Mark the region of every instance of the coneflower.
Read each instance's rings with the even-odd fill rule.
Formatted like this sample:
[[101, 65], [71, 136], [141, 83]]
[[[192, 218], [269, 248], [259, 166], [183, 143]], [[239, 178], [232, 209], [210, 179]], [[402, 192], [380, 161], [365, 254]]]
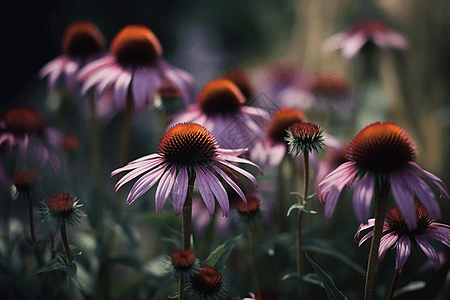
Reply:
[[202, 265], [198, 273], [191, 277], [187, 283], [185, 291], [185, 300], [217, 300], [221, 299], [224, 295], [225, 291], [224, 283], [225, 279], [221, 273], [214, 268], [206, 265]]

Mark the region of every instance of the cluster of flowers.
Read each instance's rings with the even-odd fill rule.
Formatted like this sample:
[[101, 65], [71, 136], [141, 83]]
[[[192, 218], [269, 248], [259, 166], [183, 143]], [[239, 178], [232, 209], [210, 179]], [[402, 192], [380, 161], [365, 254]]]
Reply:
[[[361, 224], [355, 237], [358, 241], [361, 232], [374, 226], [377, 221], [371, 218], [372, 199], [391, 192], [397, 204], [389, 209], [385, 218], [378, 256], [381, 261], [388, 249], [395, 245], [398, 249], [396, 269], [400, 272], [411, 251], [411, 244], [418, 244], [437, 269], [440, 265], [439, 256], [426, 239], [435, 239], [450, 247], [450, 226], [438, 223], [441, 213], [435, 195], [425, 180], [434, 184], [446, 198], [450, 196], [441, 180], [416, 164], [416, 148], [408, 133], [396, 124], [389, 122], [371, 124], [363, 129], [346, 145], [324, 133], [321, 127], [308, 121], [303, 110], [330, 111], [346, 121], [352, 113], [356, 95], [345, 78], [333, 72], [321, 71], [307, 78], [292, 66], [272, 65], [260, 72], [252, 88], [246, 73], [241, 70], [230, 71], [220, 78], [210, 80], [196, 96], [193, 76], [174, 67], [162, 58], [163, 50], [159, 40], [151, 30], [141, 25], [128, 25], [115, 36], [108, 52], [104, 37], [95, 25], [87, 21], [73, 23], [67, 30], [62, 41], [62, 55], [45, 65], [40, 72], [41, 78], [48, 77], [49, 91], [54, 90], [63, 74], [66, 88], [71, 93], [78, 92], [83, 96], [92, 90], [97, 103], [97, 112], [90, 112], [99, 116], [134, 108], [139, 111], [155, 104], [155, 97], [172, 100], [181, 99], [185, 110], [170, 116], [167, 129], [158, 142], [156, 152], [134, 160], [112, 171], [111, 176], [128, 171], [115, 185], [115, 191], [137, 178], [126, 198], [126, 203], [130, 204], [156, 185], [155, 210], [160, 213], [170, 195], [175, 215], [183, 214], [195, 185], [202, 201], [193, 201], [194, 228], [200, 236], [215, 213], [215, 200], [223, 213], [215, 216], [216, 227], [221, 235], [229, 228], [230, 201], [242, 223], [249, 224], [257, 217], [268, 219], [273, 207], [272, 202], [262, 198], [257, 186], [257, 178], [240, 165], [245, 164], [260, 169], [253, 161], [273, 168], [281, 165], [285, 157], [303, 154], [308, 156], [314, 171], [314, 182], [319, 201], [324, 203], [325, 218], [331, 218], [340, 194], [345, 187], [354, 188], [353, 207], [356, 218]], [[23, 160], [41, 168], [48, 164], [56, 178], [60, 172], [59, 149], [71, 153], [79, 147], [77, 138], [49, 127], [35, 109], [30, 107], [14, 107], [4, 112], [0, 122], [0, 148], [3, 158], [17, 147]], [[192, 250], [184, 249], [173, 253], [171, 259], [175, 276], [186, 280], [185, 299], [228, 299], [223, 288], [225, 279], [219, 271], [209, 266], [199, 265]], [[384, 50], [390, 48], [407, 49], [407, 40], [382, 22], [365, 21], [345, 32], [332, 37], [324, 43], [324, 50], [329, 51], [340, 48], [345, 58], [353, 59], [366, 44], [372, 43]], [[43, 211], [46, 220], [55, 217], [60, 228], [66, 223], [73, 224], [81, 217], [79, 200], [67, 194], [61, 193], [46, 199]], [[34, 167], [18, 172], [12, 178], [0, 163], [0, 183], [26, 194], [40, 177]], [[280, 106], [271, 113], [260, 107], [254, 90], [259, 90]], [[258, 291], [248, 299], [281, 299], [273, 291]], [[324, 145], [329, 148], [329, 155], [320, 164], [315, 153]], [[374, 229], [359, 240], [359, 245], [374, 235]], [[239, 180], [243, 176], [254, 185], [250, 188]]]

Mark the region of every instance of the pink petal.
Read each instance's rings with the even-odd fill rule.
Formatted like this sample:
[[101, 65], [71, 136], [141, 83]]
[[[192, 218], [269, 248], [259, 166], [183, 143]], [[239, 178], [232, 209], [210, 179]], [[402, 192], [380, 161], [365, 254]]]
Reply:
[[438, 187], [441, 192], [441, 198], [443, 193], [449, 200], [450, 198], [450, 196], [444, 184], [441, 179], [438, 178], [438, 177], [431, 173], [426, 171], [419, 167], [416, 163], [412, 162], [407, 163], [414, 168], [413, 169], [417, 171], [420, 175], [426, 178], [432, 182]]
[[206, 177], [209, 182], [209, 184], [210, 188], [218, 202], [220, 206], [224, 216], [228, 216], [229, 212], [229, 201], [228, 196], [225, 189], [218, 179], [217, 178], [212, 172], [205, 168], [201, 168], [205, 173]]
[[420, 247], [427, 256], [431, 261], [436, 271], [438, 271], [440, 267], [440, 262], [439, 257], [433, 247], [424, 239], [419, 235], [415, 235], [414, 237]]
[[391, 185], [391, 189], [397, 204], [404, 217], [408, 227], [411, 231], [417, 227], [416, 211], [414, 203], [414, 195], [408, 187], [407, 183], [403, 181], [401, 176], [395, 172], [390, 172]]
[[153, 164], [154, 162], [161, 163], [165, 161], [161, 158], [151, 161], [148, 161], [132, 162], [129, 163], [125, 166], [112, 171], [111, 176], [111, 177], [116, 175], [119, 173], [124, 171], [131, 170], [142, 167], [147, 166], [150, 164]]
[[355, 234], [354, 239], [356, 243], [359, 238], [360, 234], [363, 230], [365, 230], [374, 226], [374, 218], [368, 220], [367, 224], [360, 224]]
[[269, 152], [267, 153], [268, 157], [268, 162], [269, 166], [273, 168], [278, 166], [282, 161], [286, 153], [287, 148], [285, 144], [283, 143], [277, 143], [269, 149], [264, 150]]
[[227, 162], [228, 161], [223, 160], [218, 157], [217, 159], [219, 163], [220, 163], [240, 173], [246, 177], [252, 182], [254, 186], [257, 186], [257, 181], [255, 177], [250, 173], [232, 164]]
[[372, 229], [371, 231], [370, 231], [359, 241], [358, 246], [359, 247], [367, 240], [372, 237], [374, 232], [373, 231]]
[[117, 79], [114, 86], [115, 95], [114, 98], [116, 105], [117, 106], [119, 110], [124, 110], [126, 105], [126, 99], [129, 89], [130, 83], [132, 78], [132, 74], [130, 70], [128, 69], [123, 71]]
[[323, 43], [321, 48], [324, 53], [328, 54], [336, 50], [340, 49], [342, 43], [346, 38], [347, 40], [347, 34], [345, 33], [338, 33], [334, 35], [333, 35], [325, 40]]
[[450, 248], [450, 229], [446, 228], [433, 227], [426, 231], [425, 234], [426, 235], [431, 238], [436, 240], [439, 241], [444, 244], [448, 247]]
[[126, 202], [128, 205], [135, 201], [135, 199], [139, 197], [150, 189], [160, 178], [164, 172], [166, 168], [166, 165], [162, 165], [157, 168], [146, 174], [136, 181], [128, 195]]
[[342, 54], [344, 58], [350, 60], [354, 59], [357, 54], [367, 41], [367, 39], [364, 33], [360, 32], [350, 36], [343, 40], [342, 45], [341, 43]]
[[84, 82], [80, 91], [81, 96], [84, 96], [89, 89], [98, 83], [104, 80], [115, 68], [114, 66], [110, 66], [102, 69], [95, 73], [91, 76]]
[[197, 185], [198, 187], [204, 203], [210, 215], [211, 216], [212, 216], [214, 212], [215, 204], [214, 196], [211, 190], [207, 181], [208, 178], [204, 173], [201, 168], [197, 167], [195, 169], [196, 173], [196, 177]]
[[359, 223], [367, 223], [370, 215], [370, 209], [373, 196], [374, 192], [374, 180], [373, 176], [371, 172], [367, 172], [366, 175], [357, 182], [357, 186], [354, 192], [353, 199], [353, 206], [354, 212], [357, 218]]
[[403, 236], [399, 238], [397, 247], [396, 260], [396, 265], [395, 269], [401, 272], [402, 268], [410, 254], [411, 250], [411, 243], [408, 236], [407, 235], [403, 235]]
[[224, 172], [218, 167], [214, 165], [210, 166], [230, 185], [247, 205], [247, 201], [246, 198], [244, 194], [237, 184]]
[[63, 64], [64, 65], [67, 58], [64, 56], [60, 56], [52, 60], [42, 67], [39, 72], [39, 77], [42, 79], [49, 74], [59, 69], [62, 69]]
[[398, 236], [396, 233], [392, 232], [383, 236], [380, 241], [378, 256], [378, 262], [382, 261], [387, 250], [393, 246], [396, 242], [398, 238]]
[[118, 67], [116, 68], [112, 68], [110, 69], [110, 73], [106, 76], [104, 78], [96, 87], [95, 96], [96, 94], [96, 99], [97, 99], [101, 98], [104, 94], [106, 92], [122, 73], [124, 71], [120, 68]]
[[146, 172], [151, 171], [151, 169], [161, 163], [160, 161], [153, 161], [152, 163], [148, 163], [144, 164], [143, 165], [142, 167], [138, 167], [124, 176], [116, 183], [115, 187], [115, 191], [116, 191], [126, 183], [132, 180], [138, 176]]
[[176, 166], [171, 166], [170, 169], [165, 172], [160, 181], [157, 187], [155, 197], [155, 203], [157, 213], [161, 212], [163, 206], [171, 191], [173, 184], [175, 180], [176, 170]]
[[175, 180], [172, 197], [173, 204], [173, 208], [175, 213], [175, 215], [179, 215], [181, 212], [185, 202], [188, 189], [188, 173], [187, 169], [184, 165], [180, 170]]
[[94, 61], [88, 64], [83, 68], [82, 68], [78, 74], [78, 80], [83, 81], [84, 81], [90, 77], [94, 73], [107, 66], [115, 63], [115, 57], [112, 55], [108, 55], [100, 59]]

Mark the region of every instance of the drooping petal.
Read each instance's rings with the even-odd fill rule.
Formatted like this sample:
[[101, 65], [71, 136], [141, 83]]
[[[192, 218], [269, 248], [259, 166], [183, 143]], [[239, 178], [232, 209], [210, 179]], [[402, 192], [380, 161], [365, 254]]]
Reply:
[[423, 251], [431, 261], [436, 271], [438, 271], [440, 267], [440, 262], [439, 257], [433, 247], [423, 238], [419, 235], [415, 235], [414, 237], [417, 242], [417, 243]]
[[170, 193], [172, 187], [175, 180], [176, 170], [176, 166], [171, 166], [163, 175], [157, 187], [155, 197], [155, 205], [157, 213], [161, 212], [163, 206]]
[[166, 168], [166, 164], [162, 164], [164, 165], [161, 165], [157, 168], [146, 174], [136, 181], [129, 193], [126, 202], [128, 205], [135, 201], [135, 200], [150, 189], [160, 178], [164, 172]]
[[277, 143], [269, 149], [266, 149], [262, 151], [267, 151], [269, 152], [265, 154], [268, 156], [268, 162], [269, 166], [273, 168], [278, 166], [282, 161], [285, 155], [286, 155], [286, 151], [287, 147], [284, 143]]
[[132, 78], [132, 74], [131, 70], [127, 69], [125, 70], [123, 70], [123, 71], [117, 79], [114, 86], [114, 97], [115, 103], [118, 109], [120, 110], [124, 110], [126, 105], [126, 99], [129, 89], [130, 83]]
[[438, 223], [433, 223], [430, 226], [429, 230], [425, 231], [425, 235], [442, 243], [446, 245], [446, 246], [450, 248], [450, 228], [446, 228], [435, 226], [435, 224], [440, 224]]
[[244, 194], [237, 184], [223, 171], [218, 167], [214, 165], [210, 166], [230, 185], [236, 192], [241, 198], [243, 200], [246, 205], [248, 203]]
[[147, 73], [146, 75], [147, 89], [147, 99], [150, 99], [150, 101], [153, 101], [156, 95], [158, 90], [161, 86], [162, 82], [162, 79], [159, 74], [157, 70], [152, 68], [148, 68], [146, 69]]
[[438, 187], [441, 192], [441, 198], [443, 193], [450, 200], [450, 196], [447, 189], [441, 179], [429, 172], [420, 168], [420, 166], [413, 162], [408, 162], [409, 165], [422, 176], [428, 179], [429, 180]]
[[96, 86], [95, 95], [96, 95], [96, 99], [100, 99], [123, 72], [122, 68], [116, 67], [117, 68], [111, 67], [110, 69], [110, 73], [104, 77], [102, 81]]
[[156, 158], [160, 158], [162, 157], [161, 154], [157, 153], [152, 153], [154, 154], [147, 155], [132, 161], [127, 164], [129, 165], [134, 163], [141, 162], [146, 160], [150, 160]]
[[228, 216], [229, 212], [229, 201], [228, 196], [225, 189], [218, 179], [211, 171], [206, 168], [202, 168], [206, 176], [208, 183], [209, 181], [210, 188], [218, 202], [220, 206], [224, 216]]
[[242, 158], [230, 155], [226, 155], [222, 154], [219, 157], [219, 158], [224, 159], [228, 161], [239, 163], [242, 163], [251, 165], [255, 167], [262, 173], [262, 171], [260, 167], [256, 164], [249, 160]]
[[179, 215], [181, 212], [185, 202], [188, 189], [189, 188], [188, 183], [188, 173], [187, 169], [184, 165], [180, 170], [175, 180], [174, 186], [173, 187], [173, 193], [172, 195], [173, 207], [175, 214], [175, 215]]
[[378, 256], [378, 260], [379, 262], [383, 259], [386, 252], [386, 251], [394, 245], [398, 238], [398, 236], [396, 233], [392, 232], [383, 236], [380, 240], [379, 251]]
[[116, 175], [124, 171], [131, 170], [147, 166], [151, 165], [150, 166], [149, 171], [152, 167], [154, 162], [159, 163], [161, 163], [165, 161], [161, 158], [156, 158], [152, 161], [145, 161], [135, 162], [137, 163], [131, 162], [129, 163], [125, 166], [112, 171], [111, 176], [111, 177]]
[[399, 238], [397, 247], [396, 260], [396, 265], [395, 269], [401, 272], [402, 269], [406, 261], [410, 254], [411, 250], [411, 243], [408, 236], [407, 235], [403, 235], [403, 236]]
[[257, 181], [255, 177], [250, 173], [224, 160], [219, 158], [217, 158], [218, 162], [240, 173], [246, 177], [252, 182], [254, 186], [257, 186]]
[[357, 242], [362, 231], [372, 227], [374, 226], [374, 223], [375, 219], [373, 218], [368, 220], [367, 224], [360, 224], [355, 234], [354, 238], [355, 242]]
[[186, 106], [190, 103], [189, 90], [188, 84], [192, 85], [195, 79], [191, 75], [186, 72], [179, 70], [175, 68], [165, 61], [161, 59], [160, 64], [161, 68], [164, 75], [171, 83], [174, 86], [181, 92], [181, 97], [183, 101], [185, 106]]
[[391, 189], [397, 204], [401, 212], [410, 231], [414, 229], [418, 226], [417, 225], [416, 211], [414, 203], [414, 195], [412, 191], [404, 181], [403, 181], [401, 176], [395, 172], [390, 172], [391, 185]]
[[114, 66], [110, 66], [102, 69], [97, 72], [90, 77], [84, 82], [80, 91], [81, 96], [85, 95], [87, 91], [95, 85], [104, 80], [115, 68]]
[[370, 209], [374, 191], [374, 180], [373, 176], [371, 172], [367, 172], [365, 176], [358, 181], [357, 186], [354, 192], [353, 201], [353, 207], [355, 215], [357, 218], [359, 223], [367, 223], [370, 215]]
[[[160, 160], [155, 160], [150, 163], [144, 162], [141, 167], [136, 167], [135, 169], [124, 176], [116, 183], [115, 187], [115, 191], [116, 191], [125, 184], [140, 175], [144, 173], [152, 170], [153, 168], [162, 163], [162, 161]], [[124, 168], [127, 167], [126, 165]]]
[[73, 60], [68, 60], [65, 66], [64, 67], [65, 80], [66, 86], [68, 90], [73, 91], [75, 88], [77, 72], [80, 66], [80, 63]]
[[196, 167], [195, 169], [196, 173], [196, 179], [198, 188], [201, 195], [204, 203], [211, 217], [213, 215], [215, 206], [215, 202], [214, 195], [210, 188], [209, 184], [207, 180], [208, 179], [203, 171], [200, 167]]
[[349, 36], [345, 39], [343, 41], [341, 44], [342, 53], [343, 57], [349, 60], [353, 60], [356, 56], [359, 51], [364, 45], [367, 41], [367, 39], [364, 33], [360, 32], [353, 35]]
[[49, 62], [40, 69], [39, 73], [39, 77], [42, 79], [49, 74], [53, 72], [58, 69], [62, 69], [63, 64], [64, 65], [66, 58], [67, 57], [61, 56], [58, 57]]
[[432, 192], [431, 188], [427, 185], [425, 181], [420, 178], [415, 172], [407, 170], [402, 174], [398, 174], [403, 178], [403, 182], [407, 183], [410, 189], [412, 189], [417, 196], [431, 215], [435, 220], [439, 220], [441, 217], [441, 213], [440, 209], [433, 192]]
[[374, 232], [373, 231], [372, 229], [371, 231], [369, 231], [365, 236], [364, 235], [358, 243], [358, 247], [359, 247], [367, 240], [372, 237]]
[[338, 167], [324, 178], [318, 185], [316, 189], [319, 200], [322, 204], [326, 199], [330, 191], [338, 185], [342, 186], [341, 191], [345, 185], [353, 180], [358, 170], [355, 162], [345, 162]]
[[347, 34], [345, 33], [338, 33], [334, 35], [333, 35], [325, 40], [322, 45], [321, 49], [324, 53], [328, 54], [338, 49], [340, 49], [342, 42], [347, 38]]
[[83, 81], [87, 80], [91, 75], [103, 68], [114, 63], [116, 58], [112, 55], [108, 55], [104, 57], [94, 61], [88, 64], [79, 71], [78, 76], [78, 80]]

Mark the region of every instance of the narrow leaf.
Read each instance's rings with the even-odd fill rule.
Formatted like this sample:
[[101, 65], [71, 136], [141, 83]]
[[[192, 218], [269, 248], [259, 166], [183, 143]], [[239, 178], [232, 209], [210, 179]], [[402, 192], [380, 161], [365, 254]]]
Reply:
[[283, 281], [294, 278], [295, 279], [297, 279], [297, 272], [291, 272], [293, 273], [289, 273], [283, 276], [281, 279]]
[[226, 241], [211, 252], [204, 262], [204, 264], [212, 266], [218, 270], [219, 271], [223, 270], [225, 267], [225, 263], [236, 244], [241, 240], [242, 236], [243, 235], [239, 235], [237, 236], [232, 238]]
[[305, 252], [305, 256], [313, 268], [318, 277], [322, 282], [324, 285], [325, 290], [327, 294], [327, 298], [330, 300], [345, 300], [346, 298], [337, 288], [334, 284], [331, 279]]
[[45, 265], [40, 268], [33, 273], [33, 276], [40, 273], [56, 270], [61, 270], [65, 271], [66, 267], [66, 265], [63, 259], [59, 256], [57, 256]]
[[398, 289], [394, 291], [393, 298], [397, 297], [398, 296], [407, 292], [410, 292], [422, 289], [423, 288], [426, 286], [426, 282], [422, 281], [414, 281], [412, 282], [411, 282], [405, 286]]
[[289, 209], [287, 213], [287, 216], [289, 216], [292, 210], [297, 209], [301, 209], [303, 212], [311, 214], [316, 214], [317, 212], [313, 210], [312, 210], [305, 206], [297, 203], [295, 204], [293, 204]]

